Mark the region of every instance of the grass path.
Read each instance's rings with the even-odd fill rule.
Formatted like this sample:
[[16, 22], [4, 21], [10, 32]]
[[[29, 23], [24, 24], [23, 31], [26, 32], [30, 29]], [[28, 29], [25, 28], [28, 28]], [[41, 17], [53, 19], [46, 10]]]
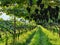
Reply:
[[60, 45], [60, 39], [57, 33], [53, 34], [52, 32], [41, 26], [40, 27], [41, 29], [46, 35], [49, 39], [50, 43], [52, 43], [52, 45]]
[[43, 31], [39, 28], [36, 30], [38, 30], [32, 39], [29, 45], [50, 45], [52, 44], [48, 41], [48, 37], [43, 33], [45, 32], [41, 32]]
[[39, 40], [40, 42], [40, 38], [39, 35], [40, 37], [39, 31], [36, 31], [35, 35], [34, 36], [31, 40], [30, 44], [27, 45], [39, 45], [40, 44]]

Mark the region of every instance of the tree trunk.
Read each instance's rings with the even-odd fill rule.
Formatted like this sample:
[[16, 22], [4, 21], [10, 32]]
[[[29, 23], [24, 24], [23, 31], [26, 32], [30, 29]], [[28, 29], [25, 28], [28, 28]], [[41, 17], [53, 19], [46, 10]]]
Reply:
[[16, 39], [15, 41], [16, 37], [16, 17], [14, 15], [14, 28], [13, 39], [13, 45], [15, 45]]
[[8, 45], [8, 39], [7, 32], [5, 32], [6, 36], [6, 41], [5, 45]]

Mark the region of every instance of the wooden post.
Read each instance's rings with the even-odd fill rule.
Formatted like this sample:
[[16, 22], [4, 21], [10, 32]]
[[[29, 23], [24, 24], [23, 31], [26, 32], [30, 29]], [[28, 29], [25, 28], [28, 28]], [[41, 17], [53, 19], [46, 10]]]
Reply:
[[16, 35], [16, 17], [14, 15], [14, 28], [13, 39], [13, 45], [15, 45], [15, 41]]

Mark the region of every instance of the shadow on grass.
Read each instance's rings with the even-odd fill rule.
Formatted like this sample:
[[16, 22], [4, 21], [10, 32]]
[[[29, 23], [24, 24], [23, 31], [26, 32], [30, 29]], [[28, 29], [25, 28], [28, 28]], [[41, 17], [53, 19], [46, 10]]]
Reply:
[[31, 39], [34, 37], [35, 31], [30, 37], [30, 38], [26, 40], [26, 44], [24, 45], [28, 45], [31, 41]]
[[[33, 37], [35, 33], [35, 32], [31, 35], [30, 36], [28, 39], [27, 38], [25, 43], [16, 42], [15, 45], [28, 45], [31, 41], [31, 40]], [[9, 44], [12, 45], [13, 45], [13, 43]]]
[[39, 28], [40, 36], [40, 45], [52, 45], [49, 40], [48, 36], [46, 36], [44, 32], [43, 32], [41, 28]]

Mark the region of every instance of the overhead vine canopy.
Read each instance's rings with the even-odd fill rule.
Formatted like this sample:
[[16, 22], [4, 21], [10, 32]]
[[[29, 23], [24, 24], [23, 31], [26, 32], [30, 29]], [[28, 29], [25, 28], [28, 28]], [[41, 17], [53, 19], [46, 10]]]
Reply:
[[[26, 10], [26, 7], [30, 5], [29, 3], [30, 1], [33, 6], [36, 5], [36, 1], [38, 0], [31, 0], [33, 1], [29, 0], [0, 0], [0, 6], [2, 7], [2, 11], [8, 13], [6, 14], [11, 14], [15, 15], [19, 17], [24, 16], [28, 14]], [[53, 0], [42, 0], [42, 4], [43, 3], [46, 5], [52, 5], [50, 4], [54, 5], [58, 5], [59, 3], [58, 4], [59, 0], [58, 1], [56, 0], [51, 1]]]

